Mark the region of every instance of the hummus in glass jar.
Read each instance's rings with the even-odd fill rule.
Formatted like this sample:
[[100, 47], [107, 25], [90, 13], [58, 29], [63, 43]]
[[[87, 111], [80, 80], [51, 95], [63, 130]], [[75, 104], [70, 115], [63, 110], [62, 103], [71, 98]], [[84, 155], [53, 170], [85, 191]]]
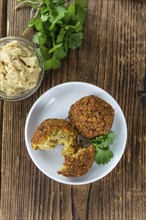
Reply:
[[39, 62], [37, 56], [30, 50], [21, 44], [16, 40], [0, 47], [0, 90], [7, 95], [12, 96], [18, 95], [34, 88], [37, 84], [37, 83], [41, 69], [39, 65]]

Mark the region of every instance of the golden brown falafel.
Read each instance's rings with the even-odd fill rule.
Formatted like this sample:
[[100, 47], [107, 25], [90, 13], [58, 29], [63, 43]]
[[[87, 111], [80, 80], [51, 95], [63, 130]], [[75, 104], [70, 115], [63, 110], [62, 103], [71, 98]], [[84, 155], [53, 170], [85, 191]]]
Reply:
[[69, 111], [69, 121], [73, 127], [77, 130], [77, 132], [84, 136], [88, 138], [94, 138], [98, 136], [107, 134], [109, 131], [111, 129], [114, 117], [114, 110], [110, 104], [96, 96], [92, 95], [90, 95], [82, 98], [76, 102], [72, 105]]
[[62, 150], [62, 155], [70, 155], [74, 154], [78, 147], [77, 146], [77, 133], [71, 126], [69, 122], [63, 119], [56, 119], [52, 118], [54, 119], [49, 119], [45, 120], [39, 125], [34, 134], [31, 140], [31, 144], [33, 149], [41, 149], [45, 150], [54, 149], [57, 145], [62, 144], [64, 145], [63, 152]]
[[88, 147], [82, 148], [78, 150], [75, 154], [68, 156], [66, 154], [65, 159], [65, 161], [61, 169], [61, 170], [58, 171], [58, 174], [62, 174], [63, 176], [70, 177], [77, 177], [85, 175], [89, 170], [92, 166], [94, 161], [95, 153], [95, 149], [93, 145], [91, 145]]

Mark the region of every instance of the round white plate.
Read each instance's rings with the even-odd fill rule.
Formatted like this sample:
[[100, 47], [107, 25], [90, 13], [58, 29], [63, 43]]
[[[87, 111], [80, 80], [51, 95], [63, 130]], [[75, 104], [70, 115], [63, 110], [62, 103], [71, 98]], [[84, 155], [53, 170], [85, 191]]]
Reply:
[[[71, 82], [67, 83], [64, 83], [56, 86], [47, 91], [42, 95], [39, 98], [33, 105], [29, 113], [26, 121], [25, 130], [25, 140], [28, 152], [31, 158], [37, 167], [45, 174], [49, 177], [59, 182], [72, 185], [80, 185], [90, 183], [96, 181], [100, 179], [109, 173], [117, 164], [121, 158], [123, 154], [126, 145], [127, 135], [127, 128], [125, 118], [122, 111], [120, 107], [113, 97], [107, 93], [107, 92], [100, 88], [91, 84], [80, 82]], [[108, 164], [104, 165], [97, 165], [95, 162], [87, 174], [81, 177], [73, 178], [68, 178], [58, 174], [57, 172], [60, 168], [64, 162], [64, 158], [61, 154], [62, 146], [58, 146], [53, 150], [48, 151], [46, 150], [33, 150], [31, 146], [31, 139], [34, 132], [40, 123], [44, 120], [50, 118], [62, 118], [64, 119], [68, 117], [68, 112], [72, 104], [81, 98], [89, 95], [95, 95], [106, 101], [113, 107], [115, 111], [115, 115], [113, 124], [112, 129], [116, 134], [116, 138], [113, 145], [111, 146], [114, 156]]]

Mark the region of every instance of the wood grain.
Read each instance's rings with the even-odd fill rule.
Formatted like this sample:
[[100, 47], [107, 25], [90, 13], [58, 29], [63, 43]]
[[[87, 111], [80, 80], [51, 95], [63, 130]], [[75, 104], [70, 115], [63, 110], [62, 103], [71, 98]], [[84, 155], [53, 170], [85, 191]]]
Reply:
[[[31, 97], [26, 100], [18, 102], [0, 101], [0, 133], [1, 165], [1, 212], [0, 219], [5, 220], [87, 220], [142, 220], [146, 219], [146, 127], [146, 99], [139, 97], [137, 91], [145, 91], [146, 53], [146, 0], [90, 0], [88, 3], [88, 14], [86, 20], [84, 31], [85, 35], [83, 45], [77, 50], [70, 52], [59, 70], [47, 72], [42, 85], [38, 91]], [[128, 139], [125, 152], [121, 160], [113, 171], [108, 175], [99, 181], [88, 185], [78, 186], [70, 186], [58, 183], [50, 179], [41, 173], [32, 162], [26, 150], [24, 139], [24, 128], [27, 115], [32, 105], [35, 101], [42, 93], [55, 85], [70, 81], [82, 81], [91, 83], [103, 88], [113, 96], [119, 103], [126, 117], [128, 130]], [[29, 19], [30, 8], [13, 11], [16, 4], [15, 0], [1, 0], [0, 5], [0, 31], [1, 37], [15, 35], [20, 37]], [[25, 38], [31, 39], [32, 33], [28, 33]]]

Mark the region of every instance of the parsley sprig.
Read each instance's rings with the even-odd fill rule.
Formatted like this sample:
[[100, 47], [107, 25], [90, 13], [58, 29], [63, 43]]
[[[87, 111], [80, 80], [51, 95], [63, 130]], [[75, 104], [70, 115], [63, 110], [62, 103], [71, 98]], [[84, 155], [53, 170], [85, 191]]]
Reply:
[[108, 163], [111, 159], [112, 157], [113, 159], [113, 153], [110, 148], [110, 145], [113, 144], [114, 141], [116, 136], [114, 131], [110, 131], [107, 135], [100, 136], [95, 138], [96, 139], [91, 139], [90, 141], [95, 147], [96, 151], [95, 158], [95, 162], [100, 165], [103, 164], [104, 164]]
[[61, 60], [66, 57], [69, 49], [74, 49], [78, 47], [82, 44], [83, 38], [83, 26], [86, 14], [87, 9], [87, 5], [86, 0], [74, 0], [65, 4], [67, 2], [64, 0], [16, 0], [20, 2], [20, 3], [16, 8], [25, 4], [30, 5], [35, 12], [34, 17], [30, 20], [28, 24], [28, 28], [33, 27], [35, 28], [36, 32], [33, 38], [33, 43], [37, 44], [40, 51], [43, 57], [45, 66], [45, 70], [54, 69], [58, 69], [61, 65]]

